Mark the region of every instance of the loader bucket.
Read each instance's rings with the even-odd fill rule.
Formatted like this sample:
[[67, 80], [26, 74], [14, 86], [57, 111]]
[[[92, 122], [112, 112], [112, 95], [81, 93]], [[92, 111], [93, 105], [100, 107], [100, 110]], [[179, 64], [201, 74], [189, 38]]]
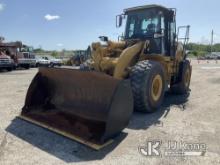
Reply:
[[32, 82], [27, 92], [25, 104], [22, 110], [20, 117], [28, 121], [36, 124], [78, 141], [96, 149], [106, 144], [112, 138], [122, 131], [127, 126], [133, 110], [133, 101], [130, 83], [128, 80], [119, 80], [105, 74], [93, 71], [85, 71], [62, 68], [40, 68]]

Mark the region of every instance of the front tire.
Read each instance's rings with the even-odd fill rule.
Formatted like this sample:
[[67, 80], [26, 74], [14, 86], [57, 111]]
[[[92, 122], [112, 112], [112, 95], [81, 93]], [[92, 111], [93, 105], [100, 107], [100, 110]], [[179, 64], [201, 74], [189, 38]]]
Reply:
[[8, 69], [7, 67], [7, 71], [11, 72], [13, 69], [13, 67], [9, 67]]
[[30, 65], [24, 65], [24, 67], [26, 70], [30, 69]]
[[50, 63], [50, 67], [54, 67], [54, 63]]
[[130, 77], [134, 100], [134, 109], [137, 111], [145, 112], [149, 113], [153, 112], [158, 109], [161, 105], [164, 97], [165, 89], [165, 74], [164, 67], [158, 62], [154, 61], [150, 61], [146, 60], [148, 61], [142, 61], [136, 64], [132, 69]]

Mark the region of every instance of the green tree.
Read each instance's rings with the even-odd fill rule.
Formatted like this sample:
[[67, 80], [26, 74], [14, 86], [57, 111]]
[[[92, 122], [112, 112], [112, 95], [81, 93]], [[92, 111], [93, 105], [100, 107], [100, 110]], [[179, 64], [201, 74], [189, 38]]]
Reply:
[[50, 54], [54, 57], [58, 57], [58, 55], [59, 55], [57, 51], [54, 51]]

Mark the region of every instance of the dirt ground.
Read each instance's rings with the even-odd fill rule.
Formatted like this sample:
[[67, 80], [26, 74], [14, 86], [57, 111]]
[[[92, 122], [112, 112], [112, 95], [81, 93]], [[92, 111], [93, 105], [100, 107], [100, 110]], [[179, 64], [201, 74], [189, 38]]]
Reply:
[[[191, 83], [191, 92], [190, 96], [178, 96], [167, 93], [162, 107], [155, 114], [143, 114], [135, 112], [128, 126], [121, 135], [116, 138], [114, 143], [100, 151], [95, 151], [76, 142], [68, 139], [39, 127], [16, 118], [19, 114], [24, 103], [25, 95], [29, 85], [33, 77], [36, 73], [38, 69], [21, 70], [10, 72], [0, 72], [0, 81], [1, 85], [0, 92], [0, 165], [21, 165], [44, 164], [52, 165], [63, 164], [119, 164], [126, 165], [130, 164], [134, 165], [157, 164], [208, 164], [220, 164], [220, 61], [211, 61], [208, 63], [202, 60], [199, 65], [197, 61], [192, 60], [193, 67], [193, 71]], [[168, 156], [164, 154], [167, 148], [168, 141], [173, 141], [195, 144], [202, 144], [205, 149], [202, 156]], [[156, 140], [161, 142], [160, 148], [161, 156], [144, 156], [138, 148], [142, 146], [146, 147], [149, 140]]]

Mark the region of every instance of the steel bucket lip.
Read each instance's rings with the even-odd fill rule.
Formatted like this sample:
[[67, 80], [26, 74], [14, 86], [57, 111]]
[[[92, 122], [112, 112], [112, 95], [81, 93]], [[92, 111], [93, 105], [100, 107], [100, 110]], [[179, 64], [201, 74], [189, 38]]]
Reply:
[[57, 134], [65, 137], [75, 141], [84, 145], [93, 149], [97, 151], [102, 149], [107, 146], [112, 144], [114, 141], [114, 139], [110, 139], [104, 143], [102, 144], [95, 143], [93, 142], [87, 141], [75, 135], [70, 134], [67, 132], [51, 127], [45, 124], [32, 119], [20, 114], [20, 115], [16, 117], [27, 122], [43, 128], [47, 130], [51, 131]]

